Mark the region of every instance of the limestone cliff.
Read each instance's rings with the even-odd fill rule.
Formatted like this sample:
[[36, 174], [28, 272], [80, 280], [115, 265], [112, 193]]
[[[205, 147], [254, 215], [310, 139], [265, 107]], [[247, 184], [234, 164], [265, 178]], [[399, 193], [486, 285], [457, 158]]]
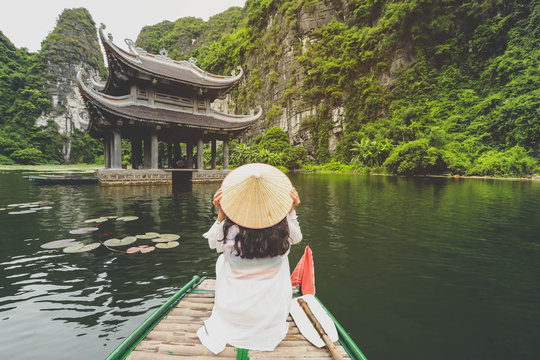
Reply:
[[[83, 8], [76, 9], [65, 9], [58, 18], [55, 29], [43, 40], [41, 51], [47, 67], [49, 92], [51, 96], [52, 110], [41, 115], [37, 120], [37, 125], [45, 125], [50, 118], [56, 122], [60, 133], [68, 135], [76, 129], [86, 129], [88, 122], [88, 115], [78, 91], [76, 80], [77, 71], [82, 70], [99, 79], [100, 75], [105, 75], [104, 63], [97, 36], [96, 26], [89, 12]], [[64, 151], [67, 161], [69, 158], [70, 142], [68, 137]]]

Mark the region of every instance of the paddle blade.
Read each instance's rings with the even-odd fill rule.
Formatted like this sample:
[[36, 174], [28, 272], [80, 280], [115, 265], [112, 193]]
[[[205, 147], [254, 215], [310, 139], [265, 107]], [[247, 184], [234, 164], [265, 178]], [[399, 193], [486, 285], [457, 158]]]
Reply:
[[296, 266], [291, 276], [291, 281], [293, 286], [300, 286], [303, 295], [309, 294], [314, 295], [315, 293], [314, 265], [312, 252], [308, 245], [306, 246], [305, 251], [302, 257]]
[[298, 299], [302, 299], [307, 302], [313, 314], [329, 337], [332, 342], [336, 342], [339, 338], [335, 324], [316, 298], [312, 295], [308, 295], [298, 298], [294, 298], [291, 302], [290, 313], [293, 318], [296, 325], [303, 336], [314, 345], [320, 348], [326, 345], [304, 311], [298, 303]]

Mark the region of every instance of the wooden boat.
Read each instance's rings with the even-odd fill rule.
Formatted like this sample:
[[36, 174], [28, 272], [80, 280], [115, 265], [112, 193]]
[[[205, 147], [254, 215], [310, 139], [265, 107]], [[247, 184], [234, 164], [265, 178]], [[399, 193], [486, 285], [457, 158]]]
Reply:
[[[217, 356], [212, 353], [201, 344], [196, 334], [197, 329], [202, 325], [204, 320], [210, 316], [214, 302], [215, 279], [196, 276], [151, 315], [108, 356], [105, 360], [180, 360], [184, 359], [207, 360], [218, 358], [253, 360], [274, 359], [332, 359], [326, 348], [317, 348], [305, 339], [290, 316], [288, 320], [290, 327], [287, 336], [272, 352], [237, 349], [229, 345]], [[368, 360], [363, 354], [347, 333], [334, 317], [328, 312], [335, 324], [339, 334], [339, 342], [336, 347], [344, 359]]]
[[66, 175], [65, 175], [40, 175], [36, 176], [25, 176], [25, 178], [31, 181], [41, 184], [93, 184], [98, 182], [97, 177], [91, 176]]

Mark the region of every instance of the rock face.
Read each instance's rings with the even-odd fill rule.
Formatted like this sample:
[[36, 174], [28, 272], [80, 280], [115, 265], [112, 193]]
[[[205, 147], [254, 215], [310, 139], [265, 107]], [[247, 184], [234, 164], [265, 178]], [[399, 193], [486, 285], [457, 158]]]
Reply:
[[[313, 30], [329, 23], [338, 17], [339, 12], [343, 10], [344, 4], [338, 1], [329, 2], [317, 1], [308, 7], [304, 6], [297, 11], [295, 24], [284, 14], [276, 13], [271, 16], [266, 26], [267, 38], [268, 43], [264, 47], [264, 52], [246, 56], [246, 69], [247, 75], [244, 84], [250, 92], [256, 76], [264, 80], [254, 96], [254, 103], [262, 105], [266, 115], [245, 134], [245, 141], [265, 132], [269, 127], [278, 126], [288, 133], [293, 146], [303, 146], [313, 156], [315, 152], [315, 146], [309, 123], [319, 114], [318, 106], [307, 106], [302, 102], [300, 91], [304, 78], [303, 67], [298, 61], [298, 57], [304, 52], [309, 44], [317, 40], [312, 35]], [[329, 135], [329, 149], [333, 153], [344, 125], [344, 108], [330, 109], [332, 117], [332, 128]], [[259, 71], [250, 71], [250, 69], [262, 69]]]
[[76, 129], [85, 130], [88, 124], [88, 115], [76, 84], [76, 75], [79, 70], [86, 71], [96, 78], [105, 73], [105, 69], [98, 41], [96, 27], [89, 12], [83, 8], [79, 9], [66, 9], [59, 17], [55, 28], [42, 43], [42, 53], [47, 65], [49, 92], [51, 96], [52, 111], [41, 115], [37, 120], [37, 126], [45, 125], [49, 119], [53, 119], [57, 124], [60, 133], [68, 135], [65, 146], [64, 153], [68, 162], [71, 142], [68, 136]]

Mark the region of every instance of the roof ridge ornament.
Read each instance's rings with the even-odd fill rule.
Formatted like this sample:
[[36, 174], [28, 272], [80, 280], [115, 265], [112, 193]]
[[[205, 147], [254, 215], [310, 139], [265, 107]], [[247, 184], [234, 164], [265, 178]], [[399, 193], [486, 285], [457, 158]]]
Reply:
[[243, 70], [241, 66], [237, 66], [235, 70], [234, 68], [231, 72], [231, 76], [234, 76], [232, 77], [236, 76], [237, 73], [236, 72], [237, 69], [241, 74]]
[[173, 59], [170, 58], [167, 50], [163, 47], [162, 47], [159, 52], [159, 55], [155, 55], [155, 57], [158, 61], [159, 60], [171, 63], [173, 62]]
[[189, 63], [194, 65], [198, 62], [197, 58], [194, 57], [190, 57], [189, 59]]

